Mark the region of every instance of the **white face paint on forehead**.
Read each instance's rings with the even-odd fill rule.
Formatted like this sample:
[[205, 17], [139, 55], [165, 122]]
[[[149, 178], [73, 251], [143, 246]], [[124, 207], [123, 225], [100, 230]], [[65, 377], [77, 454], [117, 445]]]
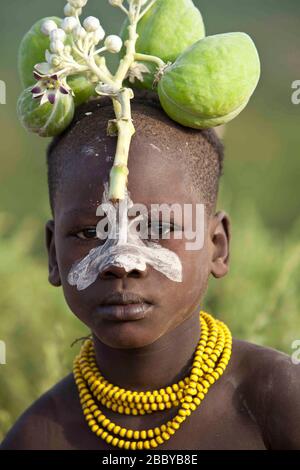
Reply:
[[[136, 224], [142, 224], [146, 221], [148, 226], [148, 214], [142, 214], [132, 219], [129, 219], [128, 210], [134, 206], [127, 189], [125, 199], [118, 203], [118, 211], [115, 205], [108, 198], [108, 185], [106, 182], [101, 204], [97, 210], [97, 215], [106, 214], [106, 220], [109, 228], [105, 243], [91, 250], [86, 257], [74, 263], [69, 273], [68, 278], [69, 284], [76, 286], [78, 290], [82, 290], [94, 283], [99, 275], [111, 266], [123, 267], [127, 273], [133, 270], [145, 271], [147, 266], [151, 266], [171, 280], [175, 282], [182, 282], [182, 265], [181, 261], [176, 253], [159, 245], [158, 243], [142, 238], [136, 229]], [[100, 222], [97, 227], [97, 236], [102, 239], [104, 234], [100, 232], [99, 228]], [[116, 216], [117, 212], [119, 215], [118, 219]]]

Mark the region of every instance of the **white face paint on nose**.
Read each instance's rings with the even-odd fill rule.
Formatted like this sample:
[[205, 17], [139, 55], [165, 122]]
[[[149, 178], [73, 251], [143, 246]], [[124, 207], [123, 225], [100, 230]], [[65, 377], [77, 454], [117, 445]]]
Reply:
[[[128, 210], [133, 207], [133, 203], [127, 190], [125, 199], [118, 203], [118, 211], [113, 203], [108, 199], [108, 185], [106, 182], [101, 204], [97, 210], [97, 215], [105, 214], [109, 229], [108, 233], [105, 237], [105, 243], [91, 250], [86, 257], [74, 263], [69, 273], [68, 278], [69, 284], [76, 286], [78, 290], [82, 290], [88, 287], [95, 282], [99, 275], [112, 266], [122, 267], [126, 272], [130, 272], [134, 270], [142, 271], [146, 270], [148, 264], [171, 280], [175, 282], [182, 282], [182, 264], [176, 253], [159, 245], [158, 243], [145, 239], [137, 232], [136, 228], [137, 224], [147, 222], [148, 227], [148, 218], [147, 214], [142, 214], [132, 219], [128, 218]], [[103, 233], [99, 231], [99, 226], [103, 221], [97, 225], [97, 234], [99, 238], [103, 238]]]

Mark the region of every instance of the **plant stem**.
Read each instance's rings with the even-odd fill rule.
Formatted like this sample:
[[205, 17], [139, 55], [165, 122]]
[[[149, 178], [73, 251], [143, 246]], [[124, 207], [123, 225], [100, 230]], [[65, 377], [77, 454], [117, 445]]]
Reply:
[[139, 20], [150, 10], [157, 0], [152, 0], [140, 15], [138, 20]]
[[110, 172], [109, 199], [114, 202], [125, 199], [125, 190], [127, 185], [128, 169], [128, 158], [130, 145], [132, 137], [135, 132], [132, 122], [130, 101], [133, 97], [133, 91], [129, 88], [122, 88], [119, 93], [118, 97], [113, 99], [113, 103], [116, 116], [116, 124], [118, 131], [117, 147], [113, 166]]
[[116, 122], [118, 133], [117, 147], [113, 166], [110, 173], [109, 195], [109, 199], [113, 201], [123, 200], [125, 197], [125, 192], [127, 184], [128, 170], [128, 158], [130, 145], [132, 137], [135, 132], [135, 129], [132, 122], [130, 101], [133, 97], [133, 91], [129, 88], [123, 88], [122, 85], [128, 71], [135, 59], [135, 49], [138, 36], [136, 32], [138, 18], [140, 10], [140, 4], [139, 6], [136, 17], [131, 19], [131, 23], [128, 27], [129, 37], [125, 43], [126, 49], [126, 53], [120, 63], [113, 80], [116, 86], [120, 88], [119, 96], [113, 98], [113, 104], [116, 117]]
[[135, 57], [134, 55], [135, 60], [141, 61], [152, 62], [156, 63], [159, 67], [163, 67], [166, 65], [164, 61], [158, 57], [150, 55], [138, 53], [135, 53]]
[[128, 26], [129, 38], [125, 43], [126, 49], [126, 53], [123, 59], [121, 59], [119, 66], [116, 73], [114, 77], [116, 83], [121, 87], [123, 82], [130, 67], [134, 61], [135, 53], [135, 49], [136, 43], [138, 36], [136, 32], [136, 28], [137, 24], [136, 21]]

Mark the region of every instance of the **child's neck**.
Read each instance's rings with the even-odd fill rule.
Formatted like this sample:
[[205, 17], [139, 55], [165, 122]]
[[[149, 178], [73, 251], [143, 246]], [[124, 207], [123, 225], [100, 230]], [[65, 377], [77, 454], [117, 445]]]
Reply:
[[167, 333], [150, 345], [141, 348], [131, 349], [116, 349], [106, 345], [93, 335], [94, 346], [98, 365], [104, 378], [114, 385], [127, 389], [140, 391], [145, 390], [152, 390], [161, 388], [176, 382], [183, 378], [188, 374], [189, 368], [192, 365], [193, 355], [200, 338], [200, 326], [199, 315], [200, 307], [198, 307], [188, 319], [171, 331]]

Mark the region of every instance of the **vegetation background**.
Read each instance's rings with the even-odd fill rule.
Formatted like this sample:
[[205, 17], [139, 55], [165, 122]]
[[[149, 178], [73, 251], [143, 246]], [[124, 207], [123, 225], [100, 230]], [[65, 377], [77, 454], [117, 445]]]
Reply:
[[[236, 31], [247, 31], [255, 40], [262, 59], [262, 77], [256, 93], [245, 111], [227, 127], [225, 139], [226, 149], [226, 162], [219, 205], [231, 214], [233, 225], [231, 271], [228, 277], [220, 282], [212, 281], [204, 308], [225, 320], [237, 337], [292, 353], [292, 341], [300, 338], [300, 220], [299, 211], [300, 189], [300, 132], [299, 127], [300, 107], [291, 104], [292, 82], [300, 77], [300, 0], [194, 0], [203, 13], [208, 34]], [[46, 181], [45, 152], [47, 141], [28, 134], [21, 128], [16, 117], [15, 106], [20, 87], [17, 74], [16, 61], [18, 45], [23, 35], [37, 19], [50, 15], [61, 15], [65, 1], [11, 0], [0, 4], [0, 79], [7, 83], [7, 104], [0, 107], [0, 340], [5, 341], [7, 349], [7, 365], [0, 365], [0, 440], [21, 412], [43, 392], [70, 371], [73, 357], [79, 346], [69, 347], [73, 339], [87, 334], [86, 330], [72, 315], [65, 304], [61, 290], [52, 288], [47, 281], [47, 264], [44, 243], [44, 222], [50, 217]], [[118, 10], [111, 8], [106, 0], [90, 0], [86, 12], [99, 16], [106, 30], [117, 34], [122, 17]]]

